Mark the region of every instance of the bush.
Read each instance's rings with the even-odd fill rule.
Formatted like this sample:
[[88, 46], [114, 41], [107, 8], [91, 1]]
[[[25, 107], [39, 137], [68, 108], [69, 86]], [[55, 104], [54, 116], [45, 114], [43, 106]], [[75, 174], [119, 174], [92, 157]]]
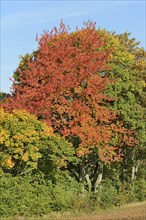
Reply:
[[122, 185], [121, 186], [119, 190], [118, 197], [118, 201], [119, 205], [122, 205], [127, 203], [134, 202], [135, 200], [133, 189], [131, 183], [124, 182], [120, 184]]
[[134, 194], [136, 201], [142, 201], [146, 199], [146, 181], [143, 179], [139, 179], [141, 180], [136, 180], [133, 184], [133, 188]]
[[141, 180], [136, 180], [131, 183], [126, 182], [122, 183], [121, 184], [118, 194], [118, 204], [120, 205], [132, 202], [142, 201], [146, 199], [146, 181], [143, 179], [139, 179]]
[[64, 180], [65, 176], [58, 175], [58, 183], [54, 184], [46, 177], [37, 173], [32, 176], [18, 177], [14, 177], [9, 174], [5, 174], [1, 177], [0, 186], [1, 191], [0, 200], [0, 216], [7, 216], [22, 215], [26, 216], [39, 215], [47, 214], [51, 211], [64, 211], [71, 210], [74, 203], [74, 199], [77, 200], [77, 183], [70, 178]]
[[103, 183], [99, 186], [98, 195], [98, 203], [99, 207], [104, 209], [108, 207], [116, 206], [118, 201], [118, 193], [116, 187], [115, 188], [112, 184], [112, 181], [108, 179], [107, 179], [102, 182]]
[[50, 212], [51, 194], [52, 186], [46, 185], [40, 185], [36, 182], [31, 183], [29, 178], [12, 177], [8, 175], [4, 175], [6, 176], [1, 177], [0, 186], [1, 190], [0, 203], [0, 216], [27, 215], [25, 216], [35, 215], [39, 215], [46, 214]]
[[75, 189], [66, 189], [66, 186], [62, 184], [58, 184], [56, 185], [55, 185], [52, 191], [52, 198], [51, 207], [53, 211], [62, 211], [71, 210], [72, 208], [71, 206], [75, 191]]
[[118, 182], [117, 184], [112, 181], [108, 179], [104, 180], [99, 187], [98, 193], [93, 193], [85, 191], [87, 190], [81, 191], [80, 185], [65, 172], [58, 172], [55, 176], [56, 182], [52, 183], [50, 179], [41, 173], [35, 173], [31, 176], [19, 177], [21, 176], [13, 177], [9, 174], [5, 174], [1, 177], [0, 186], [1, 193], [0, 196], [0, 216], [12, 216], [16, 215], [20, 216], [25, 216], [42, 215], [50, 213], [52, 211], [62, 212], [66, 211], [77, 212], [89, 212], [96, 211], [100, 209], [104, 209], [115, 206], [130, 202], [137, 201], [141, 201], [145, 199], [146, 191], [146, 183], [143, 179], [134, 181], [132, 184]]

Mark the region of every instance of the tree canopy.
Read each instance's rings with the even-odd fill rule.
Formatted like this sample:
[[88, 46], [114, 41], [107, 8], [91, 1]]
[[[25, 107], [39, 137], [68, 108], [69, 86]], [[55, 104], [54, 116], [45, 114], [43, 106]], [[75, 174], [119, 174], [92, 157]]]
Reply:
[[[11, 95], [1, 99], [1, 106], [10, 113], [15, 109], [25, 110], [36, 116], [38, 120], [47, 122], [47, 126], [52, 127], [54, 133], [63, 137], [72, 144], [69, 146], [63, 142], [58, 144], [54, 155], [57, 155], [57, 151], [62, 152], [67, 149], [69, 159], [67, 165], [68, 170], [74, 175], [79, 182], [86, 179], [90, 188], [95, 188], [98, 181], [98, 175], [103, 168], [103, 164], [120, 161], [123, 157], [126, 165], [122, 165], [125, 171], [125, 166], [132, 168], [139, 158], [142, 158], [145, 141], [145, 125], [143, 118], [145, 75], [145, 51], [137, 46], [138, 44], [135, 40], [130, 38], [128, 33], [117, 35], [106, 30], [96, 29], [95, 23], [89, 22], [85, 23], [82, 29], [77, 29], [71, 33], [62, 21], [59, 28], [54, 27], [53, 31], [45, 32], [39, 39], [37, 36], [38, 49], [30, 54], [21, 57], [19, 66], [13, 76], [14, 78]], [[48, 164], [46, 150], [45, 150], [40, 164]], [[48, 142], [42, 142], [46, 147]], [[127, 166], [130, 161], [132, 165]]]
[[35, 169], [40, 170], [44, 172], [44, 169], [51, 171], [51, 167], [57, 168], [66, 167], [68, 161], [72, 159], [74, 151], [70, 144], [62, 138], [53, 134], [52, 128], [47, 126], [46, 124], [41, 122], [37, 120], [37, 118], [24, 110], [13, 110], [12, 113], [9, 113], [0, 108], [0, 159], [1, 164], [2, 172], [10, 173], [14, 175], [21, 175], [25, 173], [29, 172]]

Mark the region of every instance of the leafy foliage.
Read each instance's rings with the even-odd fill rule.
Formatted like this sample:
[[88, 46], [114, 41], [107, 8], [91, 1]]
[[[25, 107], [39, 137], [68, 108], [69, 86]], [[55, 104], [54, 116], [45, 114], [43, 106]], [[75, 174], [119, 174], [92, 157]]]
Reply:
[[133, 129], [136, 131], [135, 138], [139, 141], [136, 143], [134, 148], [125, 148], [123, 152], [124, 154], [124, 160], [122, 165], [122, 169], [126, 170], [127, 174], [126, 175], [131, 177], [131, 173], [132, 167], [136, 167], [139, 162], [142, 167], [145, 151], [145, 146], [146, 140], [145, 131], [146, 125], [144, 119], [144, 110], [143, 112], [144, 104], [144, 100], [145, 80], [145, 75], [146, 63], [145, 58], [146, 54], [143, 48], [138, 47], [139, 42], [136, 42], [134, 38], [130, 39], [130, 34], [128, 33], [117, 35], [113, 33], [106, 32], [108, 40], [106, 47], [113, 47], [114, 49], [111, 55], [110, 68], [111, 66], [109, 73], [112, 80], [113, 78], [113, 83], [110, 83], [106, 91], [106, 94], [111, 97], [116, 97], [112, 104], [112, 109], [116, 110], [118, 113], [117, 121], [124, 121], [124, 126], [128, 129]]
[[145, 180], [139, 180], [135, 182], [131, 185], [125, 183], [123, 184], [119, 183], [120, 186], [118, 191], [113, 182], [107, 179], [103, 181], [103, 183], [99, 188], [98, 194], [91, 193], [87, 192], [81, 193], [77, 184], [73, 179], [69, 178], [63, 178], [55, 185], [50, 182], [52, 181], [45, 180], [42, 174], [31, 176], [27, 176], [23, 177], [21, 176], [13, 177], [10, 175], [6, 174], [1, 177], [0, 186], [1, 190], [0, 201], [0, 216], [40, 216], [46, 214], [48, 214], [53, 211], [58, 211], [62, 212], [64, 211], [89, 213], [93, 211], [94, 212], [100, 209], [104, 209], [122, 204], [133, 201], [142, 201], [145, 199], [146, 189]]
[[108, 64], [110, 60], [109, 56], [111, 49], [104, 48], [107, 42], [105, 35], [96, 30], [95, 24], [88, 22], [81, 30], [77, 30], [70, 34], [64, 24], [61, 22], [59, 31], [56, 27], [52, 32], [46, 32], [38, 41], [39, 44], [38, 51], [30, 55], [26, 55], [22, 60], [19, 67], [14, 75], [15, 80], [13, 86], [13, 90], [12, 97], [4, 104], [5, 108], [10, 109], [18, 108], [25, 109], [32, 113], [45, 120], [49, 126], [51, 125], [54, 131], [64, 136], [73, 143], [76, 148], [76, 155], [84, 157], [96, 150], [100, 160], [107, 162], [117, 160], [119, 160], [122, 150], [121, 151], [124, 141], [127, 145], [131, 145], [134, 140], [131, 136], [131, 132], [129, 132], [124, 128], [122, 123], [115, 123], [116, 113], [107, 107], [113, 99], [102, 93], [110, 82], [108, 75], [103, 78], [101, 73], [109, 70]]
[[[85, 23], [82, 29], [77, 28], [74, 32], [70, 33], [68, 28], [61, 21], [59, 30], [55, 26], [52, 31], [43, 33], [39, 40], [37, 36], [38, 50], [21, 57], [21, 61], [13, 76], [14, 80], [11, 94], [0, 93], [0, 116], [0, 157], [2, 177], [2, 215], [30, 215], [39, 215], [54, 211], [81, 211], [88, 212], [133, 201], [145, 200], [145, 157], [146, 138], [145, 133], [145, 108], [146, 54], [143, 48], [139, 48], [135, 39], [131, 39], [129, 33], [117, 34], [96, 28], [95, 24], [91, 22]], [[9, 172], [12, 176], [4, 176]]]
[[40, 215], [49, 213], [51, 210], [51, 208], [49, 204], [51, 203], [51, 194], [52, 186], [50, 185], [41, 184], [41, 185], [36, 181], [35, 183], [31, 183], [31, 178], [13, 177], [9, 175], [1, 177], [0, 186], [1, 190], [0, 205], [0, 216], [4, 216], [23, 215], [27, 216], [36, 215]]
[[[61, 167], [65, 166], [70, 159], [71, 155], [73, 155], [73, 151], [71, 147], [71, 144], [67, 143], [64, 139], [54, 135], [52, 131], [52, 128], [47, 126], [46, 124], [41, 122], [36, 119], [36, 117], [27, 112], [23, 110], [15, 110], [11, 113], [6, 112], [2, 109], [0, 109], [0, 116], [1, 114], [0, 123], [0, 150], [1, 148], [0, 156], [2, 168], [3, 172], [9, 172], [15, 175], [21, 175], [30, 171], [34, 169], [38, 169], [38, 163], [40, 169], [43, 169], [44, 163], [41, 166], [41, 160], [47, 160], [50, 165], [56, 167]], [[48, 168], [49, 164], [46, 164], [45, 170], [49, 169]], [[43, 153], [45, 150], [45, 154]]]

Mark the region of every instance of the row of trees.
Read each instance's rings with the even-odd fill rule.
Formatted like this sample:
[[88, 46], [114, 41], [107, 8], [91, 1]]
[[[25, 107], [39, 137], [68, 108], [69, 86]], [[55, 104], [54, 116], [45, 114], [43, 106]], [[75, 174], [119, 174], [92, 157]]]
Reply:
[[119, 34], [109, 32], [105, 30], [97, 29], [94, 23], [90, 22], [86, 23], [82, 29], [70, 33], [68, 28], [61, 21], [59, 30], [55, 27], [52, 31], [44, 33], [40, 38], [37, 37], [38, 45], [38, 49], [30, 54], [21, 57], [20, 65], [14, 73], [11, 94], [1, 94], [1, 113], [0, 126], [1, 132], [0, 137], [2, 172], [6, 173], [10, 173], [15, 176], [20, 175], [25, 175], [35, 169], [40, 170], [54, 182], [55, 172], [66, 172], [79, 183], [81, 184], [82, 188], [91, 191], [97, 192], [99, 184], [103, 178], [117, 179], [121, 181], [132, 181], [138, 177], [142, 177], [145, 157], [144, 155], [146, 143], [145, 130], [145, 108], [146, 54], [143, 48], [138, 47], [139, 43], [135, 42], [135, 39], [131, 39], [129, 33]]

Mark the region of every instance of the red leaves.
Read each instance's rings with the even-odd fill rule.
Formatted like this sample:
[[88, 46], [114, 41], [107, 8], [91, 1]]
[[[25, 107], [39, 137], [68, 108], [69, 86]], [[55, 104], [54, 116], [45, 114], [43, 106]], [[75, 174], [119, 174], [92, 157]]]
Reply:
[[[28, 110], [28, 111], [37, 115], [41, 115], [54, 130], [65, 136], [71, 135], [72, 136], [76, 135], [80, 138], [80, 143], [78, 143], [78, 155], [82, 156], [91, 152], [91, 149], [96, 148], [100, 150], [98, 152], [101, 160], [110, 161], [116, 158], [115, 148], [112, 143], [113, 133], [113, 128], [111, 124], [116, 115], [113, 111], [107, 108], [108, 102], [112, 100], [102, 93], [109, 82], [108, 76], [103, 77], [99, 74], [108, 70], [109, 69], [108, 64], [110, 51], [103, 49], [103, 47], [106, 43], [105, 37], [95, 30], [95, 24], [88, 22], [84, 28], [70, 34], [63, 23], [61, 22], [59, 31], [55, 27], [53, 31], [44, 33], [38, 41], [39, 44], [37, 54], [33, 60], [26, 61], [27, 68], [17, 70], [19, 74], [20, 82], [15, 81], [13, 85], [13, 95], [4, 105], [8, 109], [21, 108]], [[114, 124], [114, 132], [125, 133], [122, 127], [119, 131], [116, 131], [117, 127]], [[133, 140], [124, 140], [130, 144]]]

